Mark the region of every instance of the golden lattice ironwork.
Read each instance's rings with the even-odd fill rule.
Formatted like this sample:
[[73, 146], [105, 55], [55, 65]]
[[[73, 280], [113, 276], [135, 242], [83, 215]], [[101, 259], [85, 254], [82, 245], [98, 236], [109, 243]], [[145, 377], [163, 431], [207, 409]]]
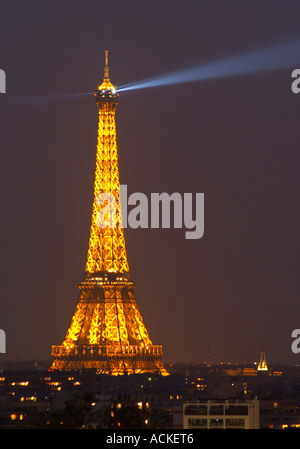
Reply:
[[[119, 176], [117, 143], [115, 114], [118, 98], [115, 92], [115, 88], [110, 82], [109, 78], [104, 78], [103, 82], [98, 88], [96, 99], [99, 111], [98, 133], [96, 163], [94, 190], [94, 197], [90, 238], [86, 267], [86, 272], [90, 273], [101, 272], [114, 272], [124, 273], [129, 271], [125, 245], [124, 233], [121, 220], [119, 195]], [[104, 228], [99, 228], [99, 216], [102, 207], [107, 203], [99, 204], [99, 200], [102, 194], [102, 198], [107, 197], [107, 202], [114, 199], [114, 207], [112, 211], [115, 217], [106, 217], [106, 222], [112, 220], [114, 227], [108, 226]]]
[[[70, 325], [62, 345], [52, 347], [53, 362], [51, 368], [59, 370], [75, 370], [85, 368], [94, 368], [99, 373], [114, 375], [150, 372], [157, 372], [163, 375], [168, 375], [161, 360], [162, 354], [162, 346], [152, 345], [134, 294], [135, 285], [130, 279], [119, 196], [120, 190], [115, 112], [118, 102], [118, 95], [109, 78], [108, 55], [106, 50], [103, 82], [98, 87], [95, 98], [99, 113], [96, 164], [91, 230], [84, 279], [79, 286], [80, 294]], [[113, 208], [106, 207], [113, 197]], [[103, 220], [110, 225], [102, 226]]]

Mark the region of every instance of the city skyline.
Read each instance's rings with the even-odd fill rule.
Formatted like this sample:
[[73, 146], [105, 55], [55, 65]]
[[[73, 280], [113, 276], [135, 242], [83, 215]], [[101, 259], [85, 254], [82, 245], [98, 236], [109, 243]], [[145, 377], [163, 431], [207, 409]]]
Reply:
[[[291, 89], [293, 66], [277, 71], [210, 81], [120, 92], [117, 120], [120, 182], [127, 185], [128, 193], [142, 192], [149, 197], [154, 192], [205, 193], [205, 233], [198, 241], [185, 239], [183, 229], [124, 229], [131, 275], [137, 284], [137, 301], [154, 345], [162, 343], [165, 363], [207, 361], [208, 341], [211, 345], [212, 358], [217, 361], [258, 362], [263, 335], [267, 362], [299, 363], [299, 357], [291, 351], [293, 329], [300, 328], [298, 290], [299, 211], [297, 205], [299, 187], [298, 116], [300, 98]], [[0, 94], [1, 134], [2, 248], [1, 267], [2, 291], [0, 328], [6, 332], [7, 348], [1, 359], [51, 359], [51, 345], [62, 340], [78, 299], [77, 284], [82, 280], [89, 236], [97, 131], [97, 113], [92, 92], [102, 79], [103, 51], [109, 47], [111, 72], [117, 86], [140, 80], [297, 36], [299, 5], [293, 2], [288, 6], [281, 1], [247, 4], [239, 7], [237, 2], [190, 5], [183, 10], [180, 0], [159, 5], [159, 15], [154, 5], [116, 2], [114, 11], [93, 1], [87, 7], [80, 2], [57, 2], [44, 6], [34, 1], [28, 5], [16, 1], [2, 7], [0, 67], [6, 74], [6, 93]], [[91, 91], [91, 95], [67, 96]], [[96, 26], [102, 14], [101, 28]]]

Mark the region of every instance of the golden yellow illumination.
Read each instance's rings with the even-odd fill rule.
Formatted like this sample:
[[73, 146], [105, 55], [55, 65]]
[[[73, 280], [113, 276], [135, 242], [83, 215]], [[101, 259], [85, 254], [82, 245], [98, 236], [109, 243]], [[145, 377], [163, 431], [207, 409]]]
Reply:
[[116, 86], [113, 85], [110, 80], [109, 75], [108, 56], [108, 50], [105, 50], [105, 59], [104, 74], [104, 78], [102, 83], [98, 86], [98, 90], [101, 91], [106, 91], [110, 90], [114, 91], [116, 90]]
[[[109, 98], [104, 97], [97, 101], [99, 112], [96, 166], [94, 188], [94, 197], [92, 217], [92, 221], [86, 267], [86, 272], [92, 273], [101, 272], [128, 273], [129, 271], [125, 246], [125, 242], [120, 211], [119, 192], [119, 176], [115, 113], [117, 102], [117, 96], [112, 94]], [[112, 195], [115, 200], [115, 227], [99, 228], [97, 218], [101, 208], [98, 199], [100, 194], [105, 194]], [[104, 81], [105, 85], [105, 90], [113, 88], [110, 82]], [[101, 84], [101, 91], [104, 87], [104, 84]]]
[[268, 371], [268, 367], [267, 365], [265, 352], [263, 343], [262, 342], [262, 346], [260, 354], [260, 360], [258, 364], [257, 371]]
[[[161, 360], [163, 347], [152, 344], [137, 304], [134, 291], [136, 286], [130, 279], [119, 196], [120, 189], [115, 113], [118, 102], [118, 95], [115, 87], [109, 80], [108, 51], [105, 51], [104, 79], [94, 94], [99, 113], [94, 194], [91, 226], [84, 280], [79, 285], [80, 295], [68, 330], [62, 345], [52, 347], [53, 362], [51, 368], [55, 370], [68, 370], [94, 368], [100, 374], [118, 375], [151, 372], [157, 372], [163, 375], [168, 375]], [[98, 198], [114, 198], [114, 208], [106, 208], [107, 202], [98, 199]], [[99, 226], [99, 214], [104, 216], [104, 222], [112, 225]]]

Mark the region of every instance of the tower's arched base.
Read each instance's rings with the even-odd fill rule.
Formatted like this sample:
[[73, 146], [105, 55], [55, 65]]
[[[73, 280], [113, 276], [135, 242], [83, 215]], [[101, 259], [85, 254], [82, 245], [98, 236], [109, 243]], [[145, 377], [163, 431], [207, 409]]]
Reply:
[[121, 274], [114, 274], [110, 275], [106, 274], [101, 277], [88, 279], [79, 285], [80, 295], [66, 336], [62, 345], [52, 346], [52, 352], [53, 362], [50, 369], [57, 370], [77, 370], [93, 368], [100, 374], [119, 375], [157, 372], [163, 375], [169, 375], [162, 364], [162, 346], [152, 344], [142, 318], [134, 293], [135, 285]]
[[88, 346], [76, 346], [72, 348], [67, 348], [64, 345], [52, 347], [53, 362], [50, 369], [63, 371], [89, 369], [95, 369], [98, 374], [116, 375], [150, 373], [157, 373], [164, 376], [169, 375], [161, 360], [162, 351], [160, 346], [151, 346], [148, 348], [144, 348], [136, 346], [129, 346], [125, 347], [117, 346], [98, 346], [94, 347]]

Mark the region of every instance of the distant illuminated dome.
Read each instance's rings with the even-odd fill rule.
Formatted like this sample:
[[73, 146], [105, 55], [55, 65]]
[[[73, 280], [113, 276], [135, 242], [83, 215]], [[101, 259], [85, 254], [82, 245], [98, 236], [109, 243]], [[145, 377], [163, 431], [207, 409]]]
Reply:
[[260, 371], [267, 371], [268, 369], [267, 364], [265, 360], [261, 360], [258, 365], [258, 366], [257, 370]]
[[257, 370], [260, 371], [268, 371], [268, 367], [267, 365], [265, 352], [264, 347], [264, 345], [262, 341], [262, 346], [260, 354], [260, 360], [258, 364]]

